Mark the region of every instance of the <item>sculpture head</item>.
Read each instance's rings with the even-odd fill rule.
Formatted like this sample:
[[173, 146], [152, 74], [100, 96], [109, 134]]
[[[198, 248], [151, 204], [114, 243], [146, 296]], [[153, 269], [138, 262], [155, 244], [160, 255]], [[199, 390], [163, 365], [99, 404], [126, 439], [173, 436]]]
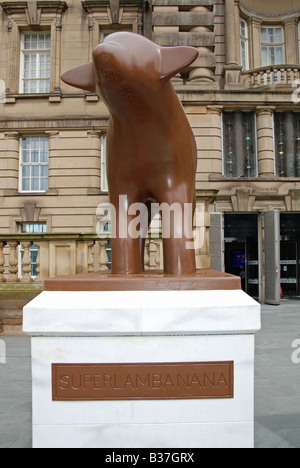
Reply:
[[141, 35], [128, 32], [118, 32], [110, 35], [94, 49], [92, 62], [75, 68], [63, 74], [61, 79], [68, 84], [77, 88], [96, 93], [109, 103], [116, 93], [125, 93], [134, 82], [135, 89], [142, 85], [144, 94], [146, 87], [151, 88], [165, 84], [175, 75], [193, 63], [198, 56], [198, 50], [192, 47], [161, 47]]

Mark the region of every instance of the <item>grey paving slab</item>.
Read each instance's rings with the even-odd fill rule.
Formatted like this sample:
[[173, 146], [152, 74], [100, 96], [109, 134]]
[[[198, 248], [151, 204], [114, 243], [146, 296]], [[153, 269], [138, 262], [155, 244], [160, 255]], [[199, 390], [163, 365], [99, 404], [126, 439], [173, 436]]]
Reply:
[[0, 365], [0, 448], [31, 448], [32, 444], [31, 429], [32, 422], [31, 413], [31, 362], [30, 339], [22, 337], [0, 337], [5, 342], [6, 354], [6, 362]]
[[[281, 306], [277, 307], [262, 305], [262, 330], [256, 336], [255, 400], [255, 448], [300, 448], [300, 364], [293, 363], [292, 354], [295, 350], [292, 346], [293, 341], [300, 338], [300, 300], [284, 300]], [[2, 363], [0, 354], [0, 448], [31, 448], [32, 444], [31, 433], [31, 378], [30, 339], [25, 337], [0, 337], [4, 341], [6, 349], [6, 363]]]
[[262, 305], [262, 329], [256, 336], [255, 402], [255, 448], [300, 448], [300, 364], [295, 364], [292, 359], [292, 355], [295, 350], [292, 345], [295, 340], [300, 339], [300, 299], [291, 300], [284, 299], [280, 307]]

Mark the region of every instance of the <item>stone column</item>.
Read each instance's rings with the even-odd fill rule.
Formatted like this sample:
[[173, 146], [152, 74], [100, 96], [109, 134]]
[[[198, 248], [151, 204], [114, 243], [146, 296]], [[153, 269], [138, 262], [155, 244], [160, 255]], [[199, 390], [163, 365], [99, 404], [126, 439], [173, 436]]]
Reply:
[[[199, 56], [197, 60], [193, 65], [192, 70], [189, 75], [189, 81], [194, 82], [204, 82], [210, 83], [215, 82], [215, 78], [214, 73], [216, 64], [215, 55], [213, 51], [208, 47], [202, 46], [197, 48], [199, 52]], [[211, 31], [208, 26], [198, 26], [191, 29], [190, 33], [197, 32], [210, 33]], [[190, 10], [193, 12], [203, 12], [204, 14], [210, 12], [209, 7], [202, 6], [198, 6]]]
[[273, 210], [264, 212], [264, 236], [265, 258], [265, 295], [264, 299], [265, 303], [273, 305], [280, 305], [281, 300], [280, 291], [280, 214], [279, 210]]
[[24, 283], [29, 283], [32, 281], [31, 276], [31, 260], [30, 249], [32, 242], [30, 241], [22, 241], [22, 243], [24, 250], [23, 258], [22, 262], [23, 268], [23, 276], [21, 280]]
[[107, 264], [108, 262], [108, 258], [106, 249], [108, 244], [107, 238], [102, 240], [99, 240], [98, 243], [100, 247], [99, 264], [99, 269], [100, 271], [104, 271], [108, 270]]
[[0, 241], [0, 283], [2, 283], [6, 281], [6, 280], [4, 276], [5, 268], [5, 261], [4, 252], [5, 242]]
[[[95, 43], [95, 37], [94, 39], [95, 34], [94, 30], [97, 29], [99, 32], [99, 25], [98, 28], [95, 28], [95, 21], [92, 13], [89, 14], [88, 27], [89, 34], [88, 53], [88, 60], [91, 61], [92, 61], [93, 49], [94, 51]], [[99, 38], [98, 41], [99, 43]]]
[[[15, 192], [19, 190], [19, 172], [20, 166], [19, 167], [20, 156], [20, 137], [19, 133], [15, 132], [8, 132], [5, 134], [6, 142], [6, 147], [7, 151], [6, 158], [9, 170], [9, 175], [4, 179], [1, 180], [4, 185], [0, 188], [2, 189]], [[20, 178], [23, 176], [20, 174]]]
[[261, 30], [262, 20], [257, 18], [253, 17], [249, 19], [248, 25], [249, 33], [249, 37], [253, 39], [249, 41], [249, 54], [250, 68], [254, 69], [262, 67], [261, 58]]
[[273, 125], [273, 110], [276, 108], [270, 107], [257, 107], [257, 138], [258, 160], [258, 172], [260, 177], [273, 177], [275, 172], [274, 138]]
[[208, 116], [210, 119], [210, 126], [209, 131], [211, 140], [214, 140], [214, 144], [212, 145], [214, 149], [210, 151], [210, 155], [214, 160], [214, 167], [213, 165], [214, 170], [212, 175], [217, 176], [222, 176], [223, 172], [223, 160], [222, 137], [222, 116], [223, 106], [211, 105], [207, 106]]
[[56, 189], [57, 188], [53, 186], [53, 183], [56, 177], [52, 177], [53, 169], [53, 165], [54, 161], [51, 157], [51, 155], [55, 154], [56, 149], [57, 151], [57, 146], [56, 141], [59, 137], [59, 132], [57, 131], [46, 131], [47, 136], [48, 134], [49, 140], [49, 181], [48, 190], [52, 191]]
[[89, 241], [87, 245], [88, 247], [88, 256], [87, 260], [88, 268], [88, 273], [94, 272], [94, 248], [95, 242], [93, 241]]
[[236, 36], [235, 12], [235, 0], [225, 0], [225, 30], [226, 52], [226, 65], [238, 65], [237, 57]]
[[224, 70], [225, 80], [225, 89], [238, 89], [242, 87], [241, 79], [241, 75], [242, 67], [238, 65], [238, 54], [237, 46], [238, 32], [236, 26], [235, 4], [235, 0], [225, 0], [225, 35], [226, 57], [226, 65]]
[[37, 266], [36, 271], [39, 275], [35, 278], [35, 282], [41, 282], [49, 278], [49, 262], [50, 264], [49, 255], [49, 242], [41, 237], [41, 238], [34, 241], [34, 243], [37, 247], [38, 249], [38, 253], [36, 261]]
[[298, 19], [294, 18], [288, 20], [284, 23], [285, 43], [289, 45], [286, 48], [286, 62], [284, 63], [290, 64], [294, 64], [298, 63], [298, 52], [297, 54], [298, 46], [298, 29], [297, 31], [298, 23]]
[[18, 241], [8, 241], [7, 244], [8, 245], [10, 249], [9, 262], [9, 278], [8, 276], [7, 282], [12, 283], [17, 282], [19, 281], [18, 276], [18, 257], [17, 253]]
[[221, 212], [210, 213], [210, 236], [209, 234], [210, 241], [211, 263], [211, 268], [220, 271], [224, 270], [223, 248], [224, 242], [223, 217]]
[[101, 185], [102, 168], [101, 165], [101, 133], [96, 131], [91, 130], [87, 132], [88, 138], [88, 144], [90, 160], [90, 178], [89, 176], [90, 182], [89, 191], [94, 190], [96, 194], [99, 192]]
[[[8, 48], [7, 71], [6, 82], [7, 92], [14, 94], [20, 92], [19, 64], [20, 50], [20, 31], [18, 26], [14, 19], [14, 15], [9, 15], [8, 25], [7, 30], [9, 35], [8, 40], [9, 47]], [[18, 59], [15, 58], [18, 57]]]
[[55, 93], [60, 93], [60, 88], [61, 82], [60, 78], [61, 72], [61, 41], [62, 19], [62, 15], [58, 13], [55, 23], [55, 57], [54, 62], [55, 70], [52, 70], [52, 75], [54, 79], [54, 85], [52, 89], [49, 90], [53, 92], [53, 88]]
[[206, 269], [211, 267], [210, 246], [209, 238], [210, 220], [210, 216], [209, 205], [213, 203], [216, 199], [219, 191], [213, 190], [197, 190], [196, 194], [197, 196], [197, 204], [194, 222], [194, 226], [196, 235], [195, 242], [195, 249], [196, 265], [197, 269]]

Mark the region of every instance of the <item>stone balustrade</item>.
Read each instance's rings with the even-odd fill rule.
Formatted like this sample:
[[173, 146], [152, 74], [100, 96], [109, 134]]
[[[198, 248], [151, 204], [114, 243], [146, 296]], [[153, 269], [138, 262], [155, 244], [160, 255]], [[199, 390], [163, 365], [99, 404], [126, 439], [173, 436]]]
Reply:
[[277, 86], [279, 85], [292, 86], [294, 81], [300, 80], [300, 65], [273, 65], [249, 71], [242, 72], [242, 76], [244, 77], [244, 84], [245, 88], [259, 88], [265, 86]]
[[[0, 234], [0, 283], [42, 283], [46, 279], [61, 276], [72, 275], [89, 272], [106, 271], [110, 270], [111, 248], [110, 233], [96, 234], [37, 233], [33, 234]], [[198, 193], [200, 200], [197, 204], [194, 222], [195, 254], [197, 269], [210, 268], [209, 228], [210, 222], [209, 206], [216, 197], [218, 192], [214, 191], [202, 191]], [[145, 241], [144, 263], [146, 271], [153, 270], [163, 270], [163, 241], [160, 229], [151, 233]]]
[[[61, 275], [69, 275], [97, 271], [108, 271], [110, 267], [110, 237], [101, 237], [91, 234], [15, 234], [11, 235], [0, 235], [0, 283], [24, 283], [43, 282], [45, 279]], [[146, 240], [145, 251], [145, 270], [162, 270], [162, 242], [160, 238]]]

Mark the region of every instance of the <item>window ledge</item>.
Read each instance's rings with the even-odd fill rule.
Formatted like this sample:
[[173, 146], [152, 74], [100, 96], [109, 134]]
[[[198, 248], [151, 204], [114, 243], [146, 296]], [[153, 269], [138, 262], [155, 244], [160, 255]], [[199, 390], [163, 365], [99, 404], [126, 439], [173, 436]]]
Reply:
[[16, 103], [17, 100], [22, 99], [48, 99], [50, 103], [51, 102], [61, 102], [62, 97], [61, 93], [27, 93], [29, 94], [23, 93], [19, 93], [15, 94], [10, 94], [6, 96], [5, 100], [5, 104], [12, 104]]
[[67, 94], [63, 95], [59, 92], [60, 93], [25, 93], [9, 94], [6, 96], [4, 104], [15, 104], [17, 100], [36, 99], [34, 100], [41, 99], [48, 99], [50, 103], [60, 103], [63, 98], [81, 98], [85, 99], [89, 103], [97, 103], [100, 97], [95, 94], [83, 94], [85, 93], [77, 94]]
[[88, 188], [87, 193], [87, 195], [108, 195], [108, 191], [104, 191], [100, 189], [94, 188]]
[[251, 177], [228, 177], [212, 174], [211, 174], [209, 178], [209, 181], [230, 182], [279, 182], [277, 181], [286, 182], [298, 182], [300, 181], [300, 177], [280, 177], [276, 175]]
[[28, 197], [53, 196], [57, 196], [58, 194], [58, 190], [54, 189], [48, 189], [50, 190], [39, 192], [40, 191], [34, 192], [22, 192], [15, 190], [5, 190], [4, 192], [4, 196], [7, 197]]

